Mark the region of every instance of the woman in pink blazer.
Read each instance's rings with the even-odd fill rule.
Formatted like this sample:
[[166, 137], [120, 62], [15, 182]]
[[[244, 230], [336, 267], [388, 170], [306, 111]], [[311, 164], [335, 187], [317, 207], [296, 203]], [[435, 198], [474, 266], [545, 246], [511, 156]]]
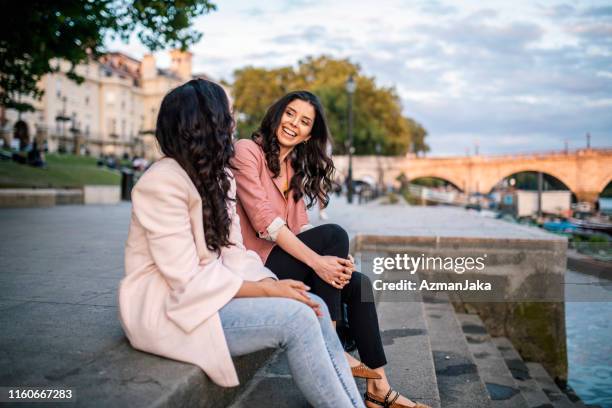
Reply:
[[238, 378], [231, 357], [275, 346], [286, 349], [293, 378], [309, 402], [316, 407], [363, 407], [340, 343], [335, 335], [327, 309], [320, 299], [307, 293], [308, 287], [301, 282], [290, 280], [279, 280], [262, 262], [258, 255], [244, 248], [235, 202], [235, 183], [228, 165], [234, 153], [231, 137], [234, 124], [225, 92], [218, 84], [202, 80], [192, 80], [170, 92], [162, 101], [157, 122], [156, 136], [164, 156], [141, 177], [132, 193], [132, 215], [125, 253], [125, 277], [120, 284], [119, 295], [120, 321], [133, 348], [200, 366], [216, 384], [227, 387], [238, 385]]
[[245, 246], [257, 252], [265, 264], [279, 277], [299, 280], [312, 287], [312, 292], [320, 296], [327, 305], [333, 321], [340, 319], [342, 304], [346, 304], [350, 332], [354, 338], [363, 363], [346, 354], [354, 376], [367, 379], [366, 405], [373, 407], [380, 406], [399, 408], [426, 406], [411, 401], [392, 390], [385, 373], [384, 366], [387, 362], [382, 344], [371, 284], [367, 276], [355, 271], [349, 252], [348, 234], [338, 225], [326, 224], [314, 228], [309, 224], [304, 199], [310, 207], [318, 201], [326, 206], [329, 200], [328, 192], [332, 186], [333, 163], [326, 151], [331, 140], [323, 109], [317, 97], [306, 90], [289, 93], [274, 103], [267, 111], [258, 130], [254, 133], [251, 140], [241, 140], [236, 143], [236, 155], [232, 162], [237, 183], [238, 207]]

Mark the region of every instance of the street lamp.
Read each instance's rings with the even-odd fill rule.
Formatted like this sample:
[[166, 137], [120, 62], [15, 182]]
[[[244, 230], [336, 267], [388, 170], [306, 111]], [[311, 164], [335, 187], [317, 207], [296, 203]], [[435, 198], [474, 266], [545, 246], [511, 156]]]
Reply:
[[376, 157], [377, 161], [378, 173], [378, 189], [381, 194], [385, 192], [384, 174], [383, 171], [380, 157], [382, 148], [380, 143], [378, 141], [375, 146]]
[[353, 203], [353, 188], [352, 165], [353, 141], [353, 128], [352, 130], [353, 122], [352, 101], [353, 95], [356, 89], [356, 84], [353, 78], [353, 75], [350, 75], [346, 83], [346, 90], [348, 94], [348, 156], [349, 160], [348, 165], [348, 184], [347, 199], [348, 203]]

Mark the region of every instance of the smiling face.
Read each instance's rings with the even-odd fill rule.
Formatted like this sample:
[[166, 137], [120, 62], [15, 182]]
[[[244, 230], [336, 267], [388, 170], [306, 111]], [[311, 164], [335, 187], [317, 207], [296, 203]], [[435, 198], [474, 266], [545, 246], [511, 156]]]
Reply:
[[300, 143], [310, 139], [312, 129], [315, 119], [315, 109], [309, 102], [298, 99], [293, 99], [286, 107], [276, 131], [276, 134], [281, 150], [287, 151], [291, 150]]

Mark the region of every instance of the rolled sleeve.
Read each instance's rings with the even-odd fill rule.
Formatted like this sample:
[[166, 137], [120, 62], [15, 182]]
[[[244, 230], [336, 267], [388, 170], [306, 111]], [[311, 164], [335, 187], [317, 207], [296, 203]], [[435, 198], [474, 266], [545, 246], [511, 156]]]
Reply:
[[159, 170], [151, 174], [145, 174], [132, 192], [133, 213], [145, 230], [150, 252], [157, 268], [169, 286], [170, 292], [165, 302], [166, 315], [185, 332], [190, 332], [213, 315], [234, 297], [242, 285], [243, 279], [226, 267], [217, 259], [202, 265], [198, 256], [190, 221], [188, 199], [188, 183], [180, 174], [164, 170]]
[[269, 241], [276, 242], [279, 233], [281, 228], [287, 224], [281, 217], [276, 217], [272, 222], [266, 229], [266, 233], [264, 234], [258, 233], [258, 236]]

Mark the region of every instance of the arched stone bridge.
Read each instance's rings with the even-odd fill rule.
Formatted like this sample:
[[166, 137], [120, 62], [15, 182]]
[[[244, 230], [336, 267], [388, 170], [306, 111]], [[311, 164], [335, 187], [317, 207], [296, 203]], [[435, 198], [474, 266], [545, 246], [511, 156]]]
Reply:
[[[384, 179], [385, 183], [395, 183], [398, 175], [403, 172], [409, 180], [425, 177], [433, 177], [443, 179], [453, 184], [465, 193], [477, 192], [487, 194], [501, 180], [517, 172], [532, 171], [546, 173], [560, 180], [574, 193], [579, 201], [595, 202], [602, 191], [612, 179], [612, 149], [580, 149], [582, 150], [512, 155], [456, 157], [434, 157], [430, 158], [358, 156], [353, 156], [353, 178], [358, 180], [368, 176], [374, 180]], [[339, 176], [346, 177], [348, 166], [348, 156], [335, 156], [334, 160]]]

